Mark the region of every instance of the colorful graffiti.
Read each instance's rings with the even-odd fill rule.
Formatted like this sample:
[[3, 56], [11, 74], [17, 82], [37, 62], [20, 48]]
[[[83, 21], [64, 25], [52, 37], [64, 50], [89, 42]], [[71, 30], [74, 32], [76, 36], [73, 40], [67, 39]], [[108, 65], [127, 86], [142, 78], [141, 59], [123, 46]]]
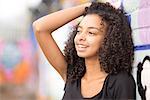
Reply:
[[27, 40], [20, 40], [16, 42], [6, 42], [1, 40], [0, 45], [0, 76], [0, 84], [11, 83], [15, 84], [19, 84], [23, 83], [28, 80], [28, 79], [31, 74], [34, 60], [33, 58], [34, 56], [33, 49], [31, 41], [26, 39]]

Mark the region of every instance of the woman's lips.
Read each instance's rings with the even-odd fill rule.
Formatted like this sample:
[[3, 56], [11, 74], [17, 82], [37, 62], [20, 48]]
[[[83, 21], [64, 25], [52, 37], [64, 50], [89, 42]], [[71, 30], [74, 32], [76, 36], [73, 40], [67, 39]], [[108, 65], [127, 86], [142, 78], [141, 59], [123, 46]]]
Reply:
[[85, 51], [88, 46], [80, 44], [77, 44], [77, 49], [80, 53], [81, 52]]

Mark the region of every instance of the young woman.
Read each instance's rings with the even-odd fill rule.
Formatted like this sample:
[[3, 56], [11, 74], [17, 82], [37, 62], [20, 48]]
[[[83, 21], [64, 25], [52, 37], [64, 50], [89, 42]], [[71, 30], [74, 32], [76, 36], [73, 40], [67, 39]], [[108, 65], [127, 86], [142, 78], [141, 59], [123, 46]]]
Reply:
[[[76, 99], [74, 100], [87, 99], [91, 99], [96, 100], [103, 99], [101, 100], [109, 99], [120, 100], [135, 99], [136, 90], [135, 83], [132, 74], [131, 76], [133, 57], [134, 53], [133, 52], [133, 42], [131, 36], [131, 29], [127, 19], [123, 11], [116, 9], [108, 3], [93, 2], [92, 4], [90, 3], [83, 4], [75, 7], [70, 8], [55, 12], [51, 14], [45, 16], [39, 19], [33, 23], [34, 31], [39, 44], [48, 60], [52, 65], [59, 73], [64, 80], [66, 84], [65, 85], [65, 93], [63, 99], [65, 100], [69, 100]], [[52, 37], [51, 33], [55, 30], [69, 22], [83, 15], [84, 16], [80, 23], [76, 25], [66, 44], [65, 51], [64, 49], [65, 55], [63, 55]]]

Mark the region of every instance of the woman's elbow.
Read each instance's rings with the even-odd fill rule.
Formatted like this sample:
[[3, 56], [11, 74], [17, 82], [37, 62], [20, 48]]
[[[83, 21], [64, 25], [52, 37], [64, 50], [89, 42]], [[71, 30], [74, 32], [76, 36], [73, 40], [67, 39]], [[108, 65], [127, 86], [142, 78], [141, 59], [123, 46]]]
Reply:
[[33, 29], [34, 33], [40, 33], [42, 30], [40, 27], [39, 23], [36, 21], [35, 20], [32, 24]]
[[43, 23], [42, 21], [36, 20], [38, 21], [34, 21], [32, 25], [34, 33], [36, 34], [43, 33], [51, 33], [52, 31], [51, 32], [51, 27], [47, 27], [46, 24], [48, 23]]

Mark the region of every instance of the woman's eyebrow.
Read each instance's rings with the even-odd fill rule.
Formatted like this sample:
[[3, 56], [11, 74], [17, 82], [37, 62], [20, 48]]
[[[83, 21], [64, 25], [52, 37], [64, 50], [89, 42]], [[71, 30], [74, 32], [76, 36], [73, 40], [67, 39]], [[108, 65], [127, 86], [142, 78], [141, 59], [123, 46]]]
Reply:
[[100, 29], [96, 27], [88, 27], [88, 29], [95, 29], [100, 31]]
[[[88, 27], [88, 29], [91, 29], [102, 30], [96, 27]], [[81, 26], [79, 26], [77, 27], [82, 29], [84, 27]]]
[[[88, 29], [95, 29], [100, 32], [103, 32], [105, 30], [103, 28], [105, 27], [97, 28], [99, 27], [94, 27], [90, 26], [92, 27], [88, 27]], [[82, 31], [83, 27], [79, 25], [77, 29], [81, 29]]]
[[82, 26], [79, 26], [77, 27], [82, 29]]

